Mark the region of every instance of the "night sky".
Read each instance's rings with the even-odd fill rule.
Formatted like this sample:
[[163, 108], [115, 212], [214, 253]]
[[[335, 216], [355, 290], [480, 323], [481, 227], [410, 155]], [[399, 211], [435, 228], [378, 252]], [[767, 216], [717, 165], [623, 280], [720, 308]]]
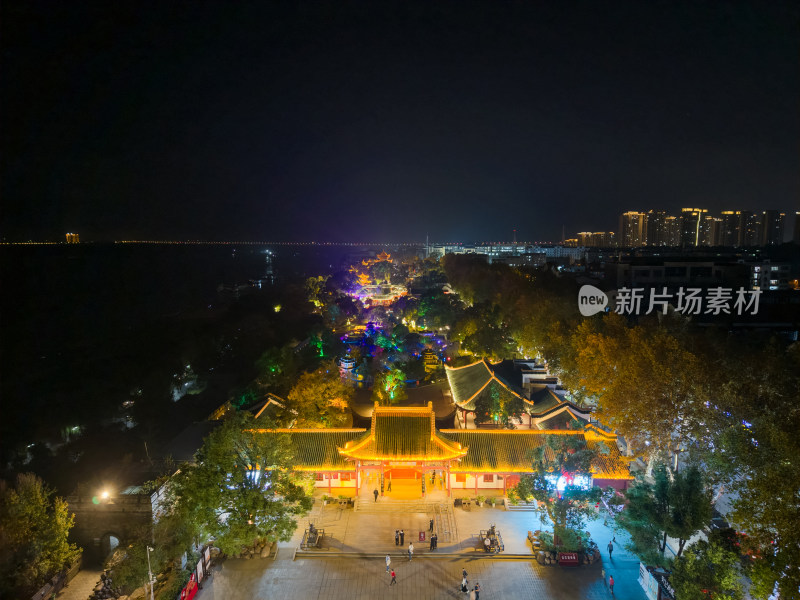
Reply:
[[66, 231], [79, 231], [82, 240], [147, 239], [381, 241], [509, 240], [515, 227], [519, 240], [560, 240], [562, 231], [615, 230], [621, 211], [698, 206], [710, 209], [799, 210], [800, 10], [796, 2], [437, 2], [105, 2], [5, 0], [2, 4], [0, 239], [62, 240]]

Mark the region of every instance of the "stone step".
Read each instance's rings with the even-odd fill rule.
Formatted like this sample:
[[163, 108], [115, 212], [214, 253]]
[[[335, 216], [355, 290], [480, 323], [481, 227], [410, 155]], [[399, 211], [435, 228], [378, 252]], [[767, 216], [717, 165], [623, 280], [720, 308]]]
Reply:
[[507, 511], [526, 511], [531, 512], [537, 510], [537, 503], [535, 500], [529, 503], [520, 501], [515, 505], [510, 503], [507, 498], [504, 498], [504, 506]]
[[387, 501], [372, 502], [368, 501], [357, 501], [354, 506], [354, 510], [361, 513], [368, 513], [372, 514], [379, 513], [433, 513], [440, 503], [420, 501], [391, 500]]

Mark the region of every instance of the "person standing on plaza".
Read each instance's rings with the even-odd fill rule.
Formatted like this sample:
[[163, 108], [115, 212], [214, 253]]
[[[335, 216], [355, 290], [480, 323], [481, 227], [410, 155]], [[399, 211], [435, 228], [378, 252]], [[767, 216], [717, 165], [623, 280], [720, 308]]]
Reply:
[[386, 570], [387, 573], [389, 573], [390, 569], [391, 562], [391, 558], [389, 554], [387, 554], [385, 558]]
[[613, 596], [614, 580], [613, 575], [609, 575], [609, 587], [611, 591], [611, 592]]
[[475, 594], [475, 600], [479, 600], [480, 588], [480, 586], [477, 580], [474, 588]]
[[377, 500], [379, 493], [377, 489], [376, 488], [373, 492], [374, 497], [374, 501], [377, 502]]
[[468, 589], [468, 581], [466, 576], [465, 574], [462, 578], [461, 585], [461, 591], [466, 594], [469, 590]]
[[395, 532], [395, 544], [397, 547], [400, 543], [399, 530], [396, 529]]
[[401, 546], [404, 545], [404, 532], [402, 528], [400, 531], [400, 544]]
[[432, 537], [433, 545], [433, 550], [438, 550], [438, 534], [434, 533]]
[[432, 532], [433, 532], [434, 523], [434, 519], [431, 518], [429, 522], [429, 531]]
[[409, 561], [411, 561], [413, 557], [414, 548], [412, 542], [410, 542], [408, 548], [408, 557]]
[[435, 549], [435, 535], [431, 535], [429, 541], [429, 550], [432, 551]]
[[462, 578], [466, 580], [468, 574], [465, 568], [462, 568]]
[[610, 541], [608, 544], [607, 548], [609, 555], [610, 559], [611, 558], [613, 550], [613, 543]]
[[474, 588], [469, 594], [469, 600], [476, 600], [476, 592]]
[[387, 490], [389, 492], [393, 491], [392, 490], [391, 484], [392, 484], [391, 480], [389, 480]]
[[396, 575], [394, 569], [391, 569], [391, 580], [390, 585], [396, 584]]

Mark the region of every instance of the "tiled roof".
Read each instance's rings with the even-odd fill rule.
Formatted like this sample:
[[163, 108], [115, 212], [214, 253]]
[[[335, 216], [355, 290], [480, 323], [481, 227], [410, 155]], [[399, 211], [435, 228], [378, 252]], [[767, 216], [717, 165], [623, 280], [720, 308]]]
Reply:
[[[579, 431], [546, 432], [535, 430], [441, 430], [440, 434], [468, 448], [467, 455], [459, 461], [451, 464], [450, 472], [511, 472], [524, 473], [532, 471], [532, 451], [546, 443], [547, 435], [578, 435], [591, 447], [607, 450], [607, 454], [598, 453], [598, 457], [592, 463], [594, 477], [605, 479], [631, 479], [626, 461], [620, 454], [615, 443], [605, 443], [603, 448], [599, 445], [602, 440], [586, 435]], [[549, 458], [553, 458], [552, 451], [548, 449]], [[586, 442], [586, 437], [592, 438]]]
[[556, 395], [551, 388], [543, 384], [540, 389], [532, 390], [530, 398], [534, 405], [532, 413], [537, 414], [543, 413], [550, 409], [563, 403], [563, 400]]
[[435, 428], [435, 415], [429, 402], [428, 407], [416, 408], [374, 407], [371, 430], [354, 441], [341, 445], [340, 452], [344, 455], [355, 459], [370, 460], [432, 461], [439, 460], [447, 460], [463, 456], [467, 452], [461, 446], [439, 436]]
[[455, 403], [462, 409], [471, 411], [475, 409], [477, 399], [483, 395], [490, 395], [494, 392], [500, 395], [500, 397], [508, 396], [522, 399], [526, 405], [526, 410], [531, 408], [532, 404], [523, 396], [511, 388], [508, 384], [497, 377], [484, 359], [469, 365], [454, 368], [446, 366], [446, 373]]
[[286, 429], [254, 430], [259, 433], [270, 434], [285, 434], [289, 436], [294, 457], [295, 469], [301, 471], [315, 471], [338, 470], [346, 471], [355, 470], [355, 464], [340, 453], [337, 449], [343, 446], [349, 441], [363, 434], [366, 430], [362, 428], [356, 429]]

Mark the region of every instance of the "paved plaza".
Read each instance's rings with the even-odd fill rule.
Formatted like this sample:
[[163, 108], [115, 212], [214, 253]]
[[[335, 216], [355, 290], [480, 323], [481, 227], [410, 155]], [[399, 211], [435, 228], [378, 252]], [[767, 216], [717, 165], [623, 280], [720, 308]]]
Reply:
[[[502, 508], [474, 507], [470, 510], [454, 509], [450, 518], [434, 512], [419, 512], [380, 498], [381, 507], [353, 509], [317, 503], [310, 515], [302, 520], [291, 542], [280, 544], [275, 559], [228, 559], [218, 566], [197, 597], [201, 600], [245, 599], [335, 599], [380, 598], [390, 595], [414, 599], [466, 598], [458, 589], [462, 570], [466, 568], [471, 588], [477, 580], [481, 586], [481, 599], [603, 600], [608, 599], [645, 600], [645, 596], [637, 581], [639, 561], [624, 550], [621, 543], [614, 544], [613, 558], [609, 559], [606, 547], [614, 532], [603, 524], [602, 517], [593, 521], [589, 528], [602, 553], [602, 564], [574, 567], [544, 566], [537, 564], [526, 538], [527, 531], [542, 528], [537, 513], [506, 511]], [[494, 523], [503, 536], [506, 551], [497, 557], [474, 551], [478, 544], [477, 533]], [[418, 543], [420, 530], [428, 533], [430, 517], [435, 519], [436, 528], [451, 527], [450, 541], [445, 542], [441, 531], [438, 553], [429, 551], [427, 542]], [[325, 541], [320, 549], [296, 553], [309, 522], [325, 532]], [[397, 584], [391, 586], [383, 558], [388, 552], [397, 575]], [[613, 597], [601, 577], [602, 568], [617, 580]], [[394, 529], [405, 530], [405, 547], [394, 546]], [[415, 544], [414, 559], [409, 562], [406, 551], [409, 540]]]

